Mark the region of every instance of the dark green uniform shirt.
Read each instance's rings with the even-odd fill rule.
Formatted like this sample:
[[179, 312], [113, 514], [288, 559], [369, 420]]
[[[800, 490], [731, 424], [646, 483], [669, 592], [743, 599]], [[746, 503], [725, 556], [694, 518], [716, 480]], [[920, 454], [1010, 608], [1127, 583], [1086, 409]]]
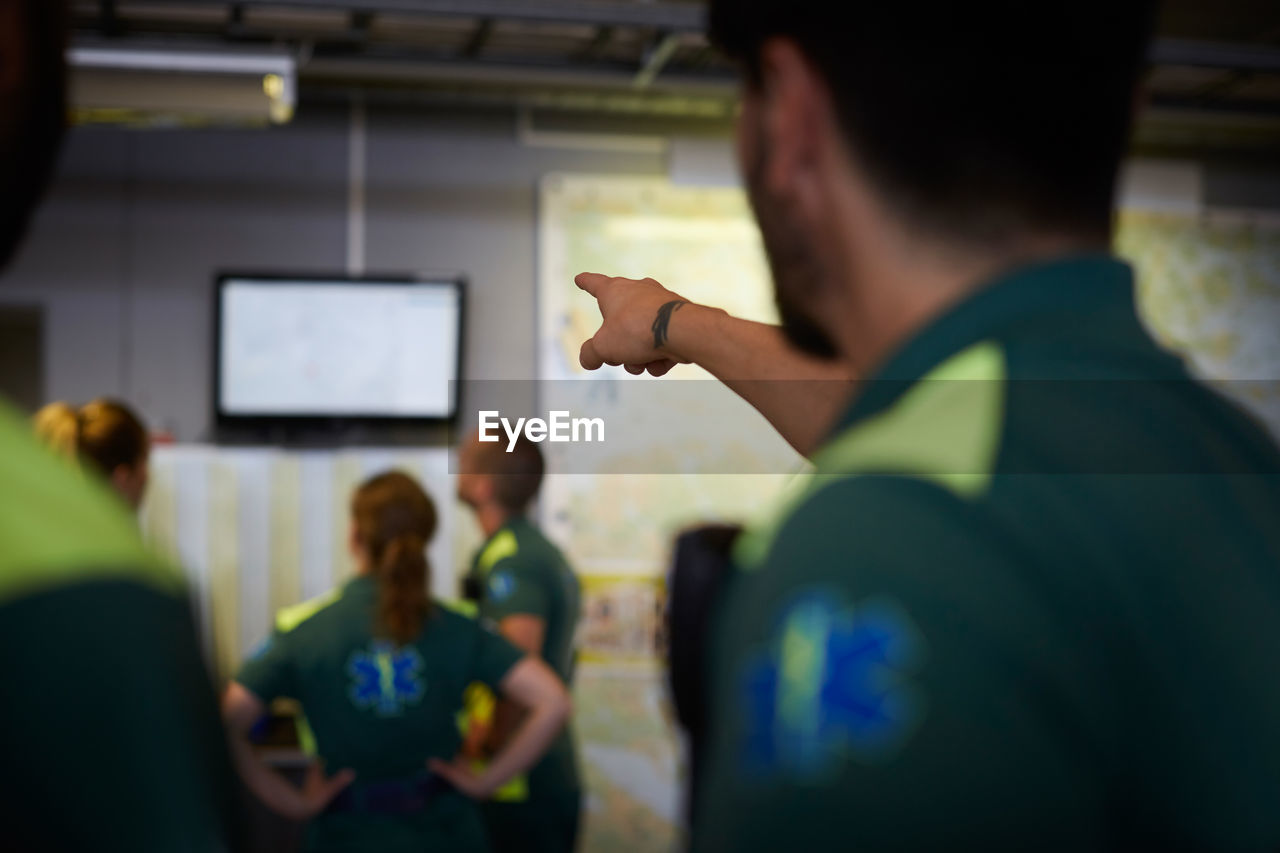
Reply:
[[235, 847], [236, 788], [211, 681], [202, 660], [184, 585], [177, 571], [153, 558], [142, 546], [136, 524], [115, 495], [36, 443], [25, 420], [0, 402], [0, 668], [4, 684], [0, 715], [0, 848], [23, 850], [220, 851]]
[[697, 850], [1280, 849], [1280, 455], [1260, 426], [1186, 373], [1181, 363], [1155, 346], [1135, 316], [1130, 269], [1101, 255], [1028, 267], [988, 286], [929, 326], [892, 358], [860, 395], [774, 522], [758, 526], [738, 543], [737, 565], [716, 618], [710, 670], [713, 724], [692, 838]]
[[[544, 536], [539, 529], [523, 517], [514, 517], [485, 542], [474, 558], [470, 574], [472, 588], [480, 591], [479, 617], [495, 626], [508, 616], [529, 615], [542, 619], [545, 626], [542, 657], [567, 685], [572, 683], [574, 663], [574, 634], [580, 614], [580, 589], [578, 580], [560, 550]], [[529, 788], [531, 800], [547, 796], [577, 796], [580, 785], [571, 726], [567, 724], [546, 755], [529, 773]]]
[[[235, 679], [265, 703], [282, 696], [299, 701], [314, 738], [316, 751], [330, 773], [347, 768], [355, 770], [356, 784], [408, 779], [424, 773], [428, 758], [453, 761], [462, 743], [457, 723], [466, 686], [477, 680], [495, 689], [523, 654], [474, 620], [436, 604], [417, 641], [400, 647], [373, 634], [379, 592], [375, 578], [361, 576], [307, 608], [312, 612], [299, 620], [282, 620], [266, 646], [242, 667]], [[453, 791], [435, 798], [423, 813], [404, 817], [342, 813], [325, 815], [313, 822], [313, 847], [337, 846], [343, 838], [369, 849], [422, 849], [427, 840], [445, 847], [476, 846], [472, 829], [480, 824], [474, 804]]]

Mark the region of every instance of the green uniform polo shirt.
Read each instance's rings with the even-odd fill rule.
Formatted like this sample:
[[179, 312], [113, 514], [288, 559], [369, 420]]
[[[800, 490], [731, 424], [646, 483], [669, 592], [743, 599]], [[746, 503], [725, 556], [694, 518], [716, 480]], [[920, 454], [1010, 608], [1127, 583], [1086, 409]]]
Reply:
[[[479, 590], [478, 611], [480, 618], [495, 626], [508, 616], [529, 615], [542, 619], [545, 626], [542, 657], [567, 685], [572, 683], [574, 664], [574, 634], [580, 614], [580, 588], [578, 580], [562, 553], [540, 530], [524, 517], [514, 517], [491, 536], [475, 555], [470, 572], [473, 587]], [[529, 773], [530, 799], [537, 800], [548, 796], [577, 798], [580, 784], [571, 725], [566, 725], [545, 756]]]
[[[474, 620], [436, 604], [416, 641], [400, 647], [374, 634], [379, 591], [375, 578], [360, 576], [290, 618], [285, 613], [265, 648], [244, 664], [235, 679], [266, 704], [281, 696], [299, 701], [314, 738], [315, 748], [330, 774], [346, 768], [354, 770], [357, 784], [408, 779], [424, 773], [429, 758], [453, 761], [462, 743], [457, 724], [466, 685], [479, 681], [495, 689], [524, 654]], [[402, 816], [350, 813], [325, 814], [312, 823], [310, 847], [340, 849], [344, 843], [363, 845], [361, 849], [426, 849], [428, 843], [450, 849], [484, 849], [477, 807], [459, 793], [449, 792], [436, 797], [422, 813]]]
[[220, 851], [232, 848], [239, 831], [236, 782], [226, 748], [212, 684], [200, 653], [181, 575], [146, 552], [133, 520], [113, 493], [36, 444], [26, 420], [0, 402], [0, 666], [5, 690], [0, 712], [0, 818], [6, 848], [27, 850]]
[[1074, 257], [1017, 271], [983, 288], [916, 336], [864, 388], [777, 519], [744, 536], [714, 626], [710, 663], [712, 727], [692, 835], [695, 850], [1279, 849], [1280, 845], [1280, 453], [1261, 428], [1155, 345], [1136, 318], [1130, 269], [1112, 258]]

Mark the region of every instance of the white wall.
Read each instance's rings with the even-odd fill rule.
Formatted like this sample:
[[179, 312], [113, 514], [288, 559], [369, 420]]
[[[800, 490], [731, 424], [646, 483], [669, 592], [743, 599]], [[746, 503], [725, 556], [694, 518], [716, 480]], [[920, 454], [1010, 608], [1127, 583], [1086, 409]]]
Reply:
[[[81, 127], [71, 134], [55, 187], [17, 261], [0, 280], [0, 303], [40, 304], [45, 308], [45, 398], [83, 401], [105, 393], [134, 402], [153, 427], [170, 431], [180, 442], [208, 439], [211, 425], [212, 283], [215, 270], [233, 268], [334, 273], [346, 269], [348, 254], [350, 110], [303, 108], [294, 124], [268, 130], [135, 130]], [[533, 145], [522, 144], [515, 113], [371, 110], [367, 113], [364, 266], [369, 272], [462, 271], [470, 280], [464, 368], [467, 378], [534, 378], [536, 183], [547, 172], [669, 174], [677, 182], [727, 185], [736, 179], [729, 136], [675, 138], [665, 150], [646, 144], [627, 150], [548, 146], [546, 133]], [[1146, 162], [1126, 171], [1123, 196], [1147, 206], [1280, 208], [1280, 178], [1178, 162]]]
[[[46, 318], [46, 398], [80, 401], [108, 393], [133, 401], [154, 427], [171, 431], [181, 442], [207, 438], [211, 423], [212, 279], [219, 268], [342, 272], [347, 263], [349, 113], [342, 111], [303, 112], [291, 126], [266, 130], [172, 130], [76, 129], [70, 137], [56, 184], [18, 260], [0, 280], [0, 302], [43, 304]], [[545, 172], [665, 173], [663, 153], [577, 150], [522, 146], [513, 113], [409, 114], [370, 110], [368, 114], [365, 267], [370, 272], [462, 271], [469, 279], [465, 369], [469, 378], [533, 378], [536, 181]]]

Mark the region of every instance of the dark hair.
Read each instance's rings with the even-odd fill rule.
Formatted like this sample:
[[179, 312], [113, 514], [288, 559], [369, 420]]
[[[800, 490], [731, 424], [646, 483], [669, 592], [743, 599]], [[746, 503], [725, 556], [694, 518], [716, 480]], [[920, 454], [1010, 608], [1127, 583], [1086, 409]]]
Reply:
[[1049, 6], [1017, 0], [977, 0], [920, 7], [911, 3], [834, 4], [826, 0], [710, 0], [710, 38], [743, 65], [750, 85], [761, 85], [761, 47], [769, 37], [790, 37], [827, 83], [852, 155], [887, 203], [907, 224], [956, 241], [994, 243], [1032, 231], [1053, 230], [1105, 238], [1109, 234], [1116, 177], [1129, 140], [1137, 85], [1154, 16], [1155, 0], [1086, 0]]
[[47, 187], [63, 138], [66, 120], [66, 73], [64, 55], [66, 32], [66, 9], [62, 0], [20, 0], [8, 10], [18, 16], [21, 29], [19, 54], [21, 58], [17, 91], [0, 101], [0, 269], [8, 263], [25, 234], [29, 218]]
[[42, 408], [33, 418], [36, 433], [48, 445], [71, 459], [89, 461], [102, 473], [109, 476], [119, 467], [136, 468], [145, 458], [149, 450], [149, 438], [146, 429], [137, 415], [125, 403], [107, 398], [100, 398], [78, 408], [63, 402], [51, 403]]
[[424, 550], [438, 527], [434, 503], [413, 478], [401, 472], [391, 471], [373, 477], [358, 487], [352, 501], [355, 535], [370, 559], [372, 572], [379, 584], [380, 592], [376, 622], [379, 630], [399, 644], [409, 643], [417, 637], [431, 607], [427, 589], [429, 569]]
[[476, 461], [477, 473], [493, 476], [495, 499], [502, 508], [511, 513], [524, 513], [539, 491], [545, 470], [545, 462], [538, 445], [520, 434], [508, 453], [505, 443], [480, 443]]

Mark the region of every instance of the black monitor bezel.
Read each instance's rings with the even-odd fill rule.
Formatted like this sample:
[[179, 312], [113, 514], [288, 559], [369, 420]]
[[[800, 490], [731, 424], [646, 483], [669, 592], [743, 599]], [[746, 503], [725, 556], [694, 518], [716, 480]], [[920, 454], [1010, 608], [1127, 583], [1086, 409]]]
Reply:
[[[344, 273], [334, 274], [269, 271], [222, 270], [215, 273], [213, 292], [213, 355], [211, 396], [216, 425], [220, 428], [259, 428], [285, 427], [307, 429], [340, 429], [352, 426], [372, 426], [453, 425], [458, 418], [463, 372], [467, 280], [463, 275], [418, 276], [403, 274], [369, 274], [354, 276]], [[231, 280], [261, 283], [299, 283], [317, 285], [400, 285], [409, 286], [436, 285], [453, 289], [457, 295], [458, 315], [457, 351], [450, 400], [451, 410], [446, 416], [395, 415], [384, 413], [312, 413], [294, 414], [229, 412], [224, 409], [221, 390], [223, 347], [223, 291]]]

